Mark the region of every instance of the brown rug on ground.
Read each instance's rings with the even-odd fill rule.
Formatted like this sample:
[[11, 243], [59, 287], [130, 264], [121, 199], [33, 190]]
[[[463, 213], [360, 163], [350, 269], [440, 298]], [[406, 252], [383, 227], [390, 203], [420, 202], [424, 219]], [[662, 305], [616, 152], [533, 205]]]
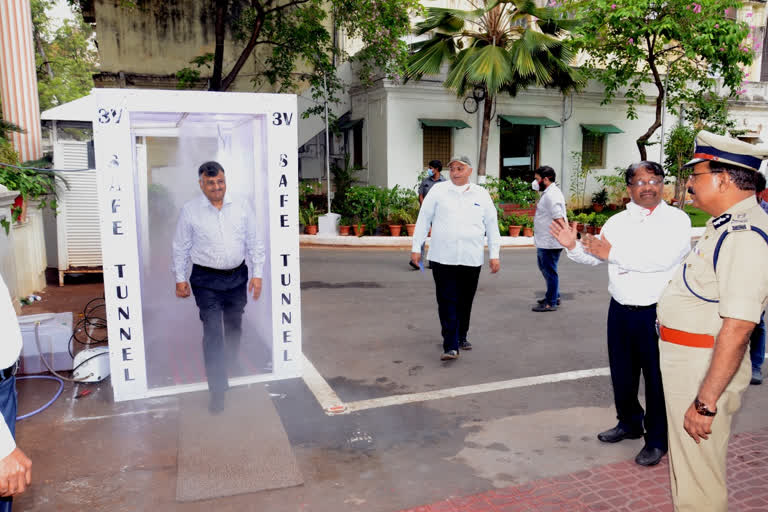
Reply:
[[232, 388], [227, 393], [225, 411], [213, 416], [208, 411], [208, 392], [181, 395], [180, 402], [177, 490], [177, 501], [195, 501], [299, 485], [304, 483], [284, 428], [264, 385]]

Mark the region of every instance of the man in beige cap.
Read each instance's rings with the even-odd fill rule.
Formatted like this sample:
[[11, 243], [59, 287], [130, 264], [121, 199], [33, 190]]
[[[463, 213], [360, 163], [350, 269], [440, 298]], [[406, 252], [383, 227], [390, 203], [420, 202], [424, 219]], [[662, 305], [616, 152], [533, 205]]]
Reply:
[[701, 238], [663, 293], [657, 310], [660, 327], [660, 360], [668, 422], [671, 489], [676, 512], [725, 512], [728, 508], [726, 480], [726, 456], [732, 418], [740, 407], [742, 394], [750, 382], [751, 366], [747, 351], [750, 335], [768, 301], [768, 216], [754, 200], [756, 175], [766, 151], [750, 144], [702, 131], [697, 135], [694, 159], [685, 165], [694, 167], [687, 184], [695, 206], [712, 215]]

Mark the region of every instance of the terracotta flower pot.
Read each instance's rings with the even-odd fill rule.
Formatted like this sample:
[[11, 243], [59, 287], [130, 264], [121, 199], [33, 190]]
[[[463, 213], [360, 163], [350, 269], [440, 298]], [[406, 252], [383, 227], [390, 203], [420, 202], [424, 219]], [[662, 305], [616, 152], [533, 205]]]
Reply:
[[591, 225], [587, 225], [589, 226], [586, 226], [586, 230], [587, 234], [595, 235], [595, 226]]
[[524, 227], [522, 230], [522, 232], [523, 236], [528, 237], [532, 237], [533, 235], [533, 228], [529, 227]]
[[391, 236], [395, 237], [400, 235], [402, 227], [402, 225], [397, 224], [391, 224], [389, 225], [388, 225], [390, 233]]
[[576, 225], [577, 232], [584, 232], [584, 224], [580, 222], [577, 222]]
[[600, 234], [602, 227], [600, 226], [596, 226], [595, 229], [595, 234]]
[[617, 210], [619, 207], [619, 205], [614, 203], [612, 203], [609, 205], [609, 209], [613, 211]]
[[522, 228], [522, 226], [512, 225], [510, 225], [508, 229], [509, 233], [509, 236], [514, 237], [518, 237]]
[[318, 234], [317, 233], [318, 226], [316, 225], [309, 225], [305, 226], [305, 234], [314, 235]]
[[355, 224], [351, 227], [353, 227], [354, 235], [359, 237], [360, 235], [361, 237], [365, 230], [365, 224]]
[[604, 205], [593, 203], [592, 206], [594, 211], [598, 213], [602, 212], [604, 208]]
[[347, 225], [340, 225], [339, 228], [339, 235], [342, 236], [349, 236], [351, 226]]
[[415, 231], [415, 224], [406, 224], [406, 231], [408, 236], [413, 236]]

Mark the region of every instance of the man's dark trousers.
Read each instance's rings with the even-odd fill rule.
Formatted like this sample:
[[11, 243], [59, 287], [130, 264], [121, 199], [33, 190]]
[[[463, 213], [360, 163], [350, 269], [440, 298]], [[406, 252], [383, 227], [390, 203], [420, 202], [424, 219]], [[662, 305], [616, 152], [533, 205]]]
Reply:
[[444, 352], [459, 349], [459, 342], [467, 339], [473, 300], [477, 288], [481, 267], [457, 265], [446, 265], [432, 261], [432, 272], [435, 283], [438, 306], [438, 310], [442, 331]]
[[194, 264], [190, 279], [190, 283], [200, 314], [200, 318], [203, 323], [203, 349], [205, 366], [210, 392], [221, 393], [228, 389], [228, 367], [238, 353], [242, 329], [242, 316], [247, 300], [248, 267], [243, 264], [230, 274], [214, 272]]
[[[16, 377], [11, 377], [0, 382], [0, 408], [5, 421], [9, 428], [11, 433], [15, 438], [15, 427], [17, 412], [17, 398], [15, 385]], [[0, 498], [0, 512], [10, 512], [12, 509], [12, 497]]]
[[537, 248], [537, 259], [538, 267], [545, 279], [546, 285], [546, 289], [545, 302], [551, 306], [557, 306], [557, 301], [560, 297], [559, 290], [559, 278], [557, 268], [562, 249], [551, 249]]
[[[656, 305], [637, 307], [623, 305], [611, 298], [608, 316], [607, 334], [610, 370], [619, 425], [626, 430], [636, 432], [641, 431], [644, 425], [646, 432], [645, 437], [646, 445], [664, 450], [668, 448], [667, 435], [667, 423], [661, 373], [659, 363], [658, 338], [656, 332]], [[638, 399], [639, 382], [641, 371], [644, 377], [646, 401], [645, 413]]]

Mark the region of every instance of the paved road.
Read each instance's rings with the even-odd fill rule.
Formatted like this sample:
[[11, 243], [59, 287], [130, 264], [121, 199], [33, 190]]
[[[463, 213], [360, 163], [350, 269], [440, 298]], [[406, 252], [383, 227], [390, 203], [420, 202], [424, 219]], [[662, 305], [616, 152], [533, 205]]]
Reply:
[[[268, 385], [306, 480], [305, 486], [215, 500], [216, 511], [265, 511], [392, 512], [425, 504], [629, 460], [642, 448], [641, 439], [608, 446], [597, 442], [595, 433], [615, 424], [609, 377], [600, 376], [373, 409], [340, 416], [327, 416], [302, 380], [288, 380]], [[303, 343], [305, 354], [344, 402], [467, 386], [607, 366], [604, 333], [608, 300], [606, 268], [581, 266], [564, 259], [561, 264], [563, 306], [555, 313], [531, 313], [530, 308], [543, 293], [543, 279], [537, 271], [534, 249], [503, 249], [501, 273], [493, 276], [484, 268], [475, 304], [470, 338], [475, 348], [451, 363], [440, 362], [441, 344], [432, 276], [409, 270], [407, 250], [305, 249], [301, 252]], [[155, 399], [142, 404], [111, 404], [107, 388], [88, 401], [60, 400], [47, 412], [64, 426], [52, 430], [50, 416], [32, 418], [22, 430], [22, 441], [33, 448], [41, 485], [21, 501], [22, 510], [69, 510], [143, 510], [133, 500], [153, 504], [156, 510], [202, 511], [211, 509], [212, 503], [175, 504], [177, 412], [175, 398]], [[735, 429], [751, 432], [768, 426], [768, 400], [763, 386], [750, 389]], [[119, 414], [149, 407], [157, 412], [77, 422], [65, 417]], [[26, 395], [39, 401], [44, 391]]]

